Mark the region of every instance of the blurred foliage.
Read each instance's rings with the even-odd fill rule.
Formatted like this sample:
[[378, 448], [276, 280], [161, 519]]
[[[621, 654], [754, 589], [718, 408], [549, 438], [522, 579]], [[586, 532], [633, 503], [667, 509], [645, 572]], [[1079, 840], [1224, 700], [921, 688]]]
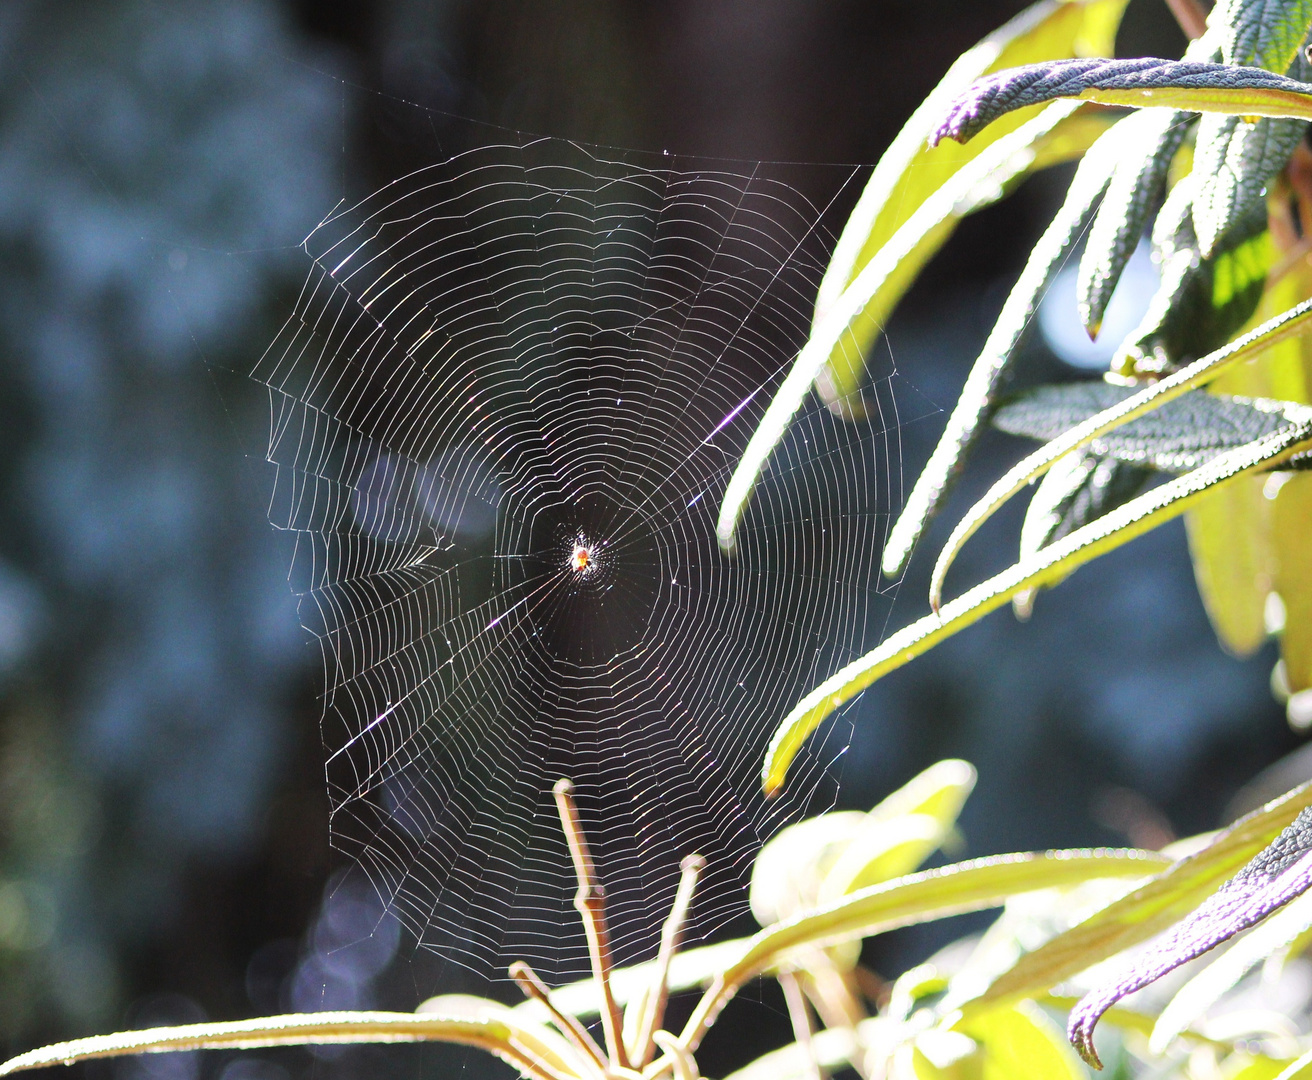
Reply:
[[294, 244], [331, 200], [330, 152], [341, 105], [307, 70], [263, 63], [258, 49], [294, 50], [285, 16], [269, 3], [8, 4], [0, 21], [0, 141], [0, 347], [3, 351], [4, 530], [0, 540], [0, 1039], [96, 1028], [119, 1020], [145, 950], [176, 930], [196, 865], [239, 862], [261, 831], [289, 741], [283, 714], [304, 667], [280, 553], [262, 525], [262, 496], [230, 441], [262, 430], [263, 410], [214, 393], [223, 371], [262, 338], [298, 263]]

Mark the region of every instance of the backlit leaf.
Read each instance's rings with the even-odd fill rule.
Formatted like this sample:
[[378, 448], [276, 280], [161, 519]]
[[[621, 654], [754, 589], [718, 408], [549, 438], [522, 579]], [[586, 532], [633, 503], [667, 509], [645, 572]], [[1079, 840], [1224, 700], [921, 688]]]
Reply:
[[693, 1013], [683, 1033], [691, 1047], [737, 989], [751, 978], [789, 963], [790, 956], [800, 950], [827, 948], [900, 927], [967, 912], [999, 906], [1016, 893], [1073, 884], [1098, 878], [1139, 876], [1169, 862], [1163, 855], [1147, 851], [1098, 849], [994, 856], [919, 872], [855, 892], [834, 903], [763, 930], [747, 941], [738, 959], [724, 967]]
[[1125, 968], [1087, 993], [1071, 1014], [1068, 1032], [1075, 1049], [1091, 1064], [1099, 1064], [1092, 1042], [1093, 1031], [1103, 1012], [1115, 1002], [1255, 924], [1306, 891], [1312, 883], [1312, 809], [1305, 809], [1275, 840], [1160, 940], [1135, 956]]
[[492, 1001], [457, 994], [434, 1000], [435, 1009], [416, 1014], [376, 1012], [330, 1012], [267, 1017], [251, 1020], [135, 1030], [56, 1044], [21, 1054], [0, 1065], [0, 1075], [91, 1059], [149, 1053], [206, 1049], [246, 1049], [279, 1046], [440, 1041], [484, 1048], [527, 1074], [551, 1080], [552, 1074], [576, 1076], [583, 1065], [574, 1049], [553, 1031], [515, 1016], [508, 1008]]
[[1173, 189], [1160, 213], [1153, 232], [1153, 251], [1161, 271], [1161, 281], [1139, 326], [1129, 336], [1112, 361], [1112, 370], [1129, 377], [1158, 377], [1199, 356], [1221, 347], [1251, 318], [1259, 302], [1277, 255], [1267, 228], [1267, 214], [1261, 202], [1247, 204], [1244, 215], [1229, 222], [1222, 247], [1210, 257], [1203, 258], [1194, 230], [1192, 217], [1195, 194], [1202, 180], [1195, 170]]
[[[1014, 130], [1034, 114], [1020, 111], [1011, 115], [969, 150], [926, 146], [926, 138], [949, 102], [981, 75], [1041, 60], [1110, 54], [1126, 0], [1042, 0], [1021, 13], [962, 55], [915, 112], [879, 160], [840, 237], [817, 294], [815, 322], [818, 326], [858, 274], [932, 193], [941, 187], [991, 142]], [[887, 316], [917, 270], [950, 233], [951, 227], [927, 235], [928, 248], [906, 279], [891, 277], [852, 321], [851, 334], [838, 344], [816, 383], [824, 399], [840, 410], [857, 410], [866, 357]], [[1048, 138], [1029, 168], [1041, 167], [1079, 156], [1105, 128], [1107, 120], [1073, 117]]]
[[812, 1080], [814, 1064], [824, 1069], [837, 1069], [853, 1060], [860, 1050], [857, 1034], [846, 1028], [835, 1028], [816, 1032], [811, 1039], [810, 1051], [794, 1042], [764, 1055], [727, 1076], [724, 1080]]
[[1312, 542], [1312, 474], [1301, 472], [1287, 478], [1273, 479], [1274, 497], [1271, 508], [1271, 534], [1273, 562], [1273, 585], [1283, 604], [1284, 624], [1281, 634], [1281, 653], [1290, 690], [1296, 693], [1312, 687]]
[[841, 854], [825, 873], [820, 886], [819, 901], [828, 902], [848, 893], [915, 870], [950, 835], [957, 818], [976, 781], [976, 770], [967, 762], [951, 759], [936, 763], [872, 808]]
[[[835, 350], [846, 350], [851, 363], [860, 363], [852, 326], [877, 295], [899, 296], [963, 213], [983, 199], [993, 199], [1000, 188], [1031, 165], [1037, 144], [1049, 136], [1074, 110], [1068, 103], [1058, 103], [986, 148], [920, 204], [813, 326], [810, 335], [760, 420], [726, 486], [717, 523], [717, 537], [723, 550], [732, 551], [735, 531], [762, 469]], [[1090, 201], [1102, 192], [1099, 184]]]
[[963, 517], [954, 528], [935, 565], [930, 588], [931, 605], [937, 609], [946, 572], [964, 544], [985, 521], [1021, 489], [1048, 470], [1058, 459], [1198, 386], [1203, 385], [1243, 361], [1258, 356], [1275, 345], [1305, 331], [1312, 316], [1312, 302], [1305, 302], [1258, 326], [1240, 338], [1138, 392], [1058, 436], [1007, 471]]
[[943, 605], [941, 609], [889, 636], [878, 647], [844, 667], [804, 696], [778, 726], [768, 747], [762, 769], [762, 783], [767, 794], [777, 791], [785, 780], [788, 768], [803, 744], [828, 715], [882, 677], [1012, 599], [1017, 593], [1056, 582], [1083, 564], [1184, 512], [1208, 491], [1234, 477], [1282, 461], [1312, 435], [1312, 414], [1258, 443], [1223, 453], [1198, 469], [1147, 492]]
[[[702, 1002], [699, 1023], [711, 1017], [742, 982], [787, 961], [789, 952], [801, 948], [840, 945], [892, 929], [962, 912], [998, 906], [1015, 893], [1103, 878], [1134, 877], [1157, 872], [1168, 860], [1158, 853], [1127, 849], [1098, 849], [996, 856], [919, 872], [858, 891], [833, 903], [765, 929], [750, 938], [735, 939], [676, 953], [671, 964], [669, 983], [672, 992], [723, 983], [713, 1002]], [[563, 1013], [583, 1017], [599, 1014], [602, 998], [594, 979], [586, 979], [552, 990], [552, 1001]], [[621, 1006], [650, 986], [655, 964], [651, 961], [612, 972], [612, 995]], [[532, 1021], [546, 1020], [546, 1013], [537, 1002], [525, 1001], [512, 1012]]]
[[[1074, 530], [1094, 520], [1137, 495], [1152, 476], [1151, 470], [1122, 462], [1085, 448], [1060, 458], [1039, 483], [1028, 505], [1020, 536], [1019, 553], [1021, 558], [1034, 554]], [[1029, 618], [1033, 603], [1033, 593], [1021, 593], [1012, 602], [1018, 618]]]
[[763, 845], [754, 861], [749, 890], [749, 904], [753, 915], [760, 926], [768, 926], [817, 905], [824, 876], [866, 824], [869, 815], [860, 811], [832, 811], [788, 825]]
[[1262, 493], [1267, 477], [1255, 476], [1235, 481], [1211, 493], [1185, 515], [1186, 531], [1198, 589], [1212, 625], [1223, 648], [1240, 658], [1254, 654], [1266, 640], [1265, 616], [1266, 598], [1270, 588], [1269, 502]]
[[1135, 145], [1118, 164], [1090, 231], [1077, 280], [1077, 304], [1080, 317], [1092, 338], [1097, 336], [1107, 306], [1128, 260], [1138, 246], [1147, 223], [1160, 206], [1170, 165], [1193, 119], [1190, 114], [1159, 110], [1144, 111]]
[[1203, 116], [1199, 124], [1195, 153], [1194, 170], [1203, 179], [1196, 189], [1192, 212], [1193, 224], [1201, 253], [1207, 258], [1226, 242], [1228, 233], [1235, 229], [1242, 232], [1255, 207], [1264, 212], [1267, 186], [1273, 177], [1282, 170], [1307, 130], [1306, 121], [1283, 119], [1246, 120], [1238, 116], [1213, 115]]
[[1218, 834], [1201, 850], [1180, 860], [1146, 884], [1097, 911], [1082, 922], [1021, 957], [1011, 969], [1002, 974], [963, 1009], [988, 1009], [999, 1003], [1035, 995], [1162, 932], [1202, 904], [1227, 879], [1259, 853], [1312, 803], [1312, 784], [1305, 784], [1246, 816]]
[[1013, 1006], [974, 1016], [954, 1027], [978, 1042], [983, 1049], [982, 1080], [1082, 1080], [1084, 1072], [1058, 1028], [1039, 1006], [1031, 1001], [1022, 1001]]
[[1079, 241], [1088, 220], [1106, 188], [1124, 145], [1136, 142], [1142, 122], [1135, 116], [1121, 122], [1096, 143], [1080, 164], [1062, 206], [1038, 242], [971, 369], [941, 437], [914, 486], [888, 536], [882, 558], [883, 573], [893, 577], [902, 570], [923, 529], [950, 487], [963, 458], [995, 404], [998, 388], [1052, 278]]
[[[1197, 583], [1208, 614], [1222, 646], [1239, 656], [1251, 655], [1265, 641], [1267, 597], [1272, 588], [1275, 556], [1273, 548], [1271, 515], [1275, 502], [1265, 496], [1267, 477], [1255, 476], [1221, 488], [1187, 514], [1185, 521]], [[1309, 374], [1312, 370], [1312, 344], [1305, 335], [1281, 341], [1252, 362], [1231, 367], [1210, 385], [1216, 393], [1309, 402]], [[1312, 271], [1301, 259], [1290, 264], [1263, 296], [1257, 317], [1264, 318], [1293, 306], [1312, 294]], [[1287, 588], [1297, 593], [1293, 580]], [[1294, 607], [1303, 603], [1295, 596]]]

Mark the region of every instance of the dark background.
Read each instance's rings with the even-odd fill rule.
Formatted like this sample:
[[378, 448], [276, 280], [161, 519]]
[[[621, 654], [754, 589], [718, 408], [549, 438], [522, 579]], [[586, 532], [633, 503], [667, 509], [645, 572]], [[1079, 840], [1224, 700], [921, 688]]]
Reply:
[[[50, 1039], [166, 1020], [239, 1017], [325, 1002], [409, 1009], [440, 988], [402, 940], [357, 941], [376, 916], [354, 891], [328, 847], [316, 694], [321, 678], [317, 649], [297, 624], [282, 544], [265, 523], [264, 403], [241, 378], [273, 335], [307, 269], [298, 242], [335, 204], [507, 128], [626, 148], [758, 160], [871, 164], [956, 55], [1023, 6], [974, 0], [823, 0], [612, 2], [171, 3], [101, 0], [57, 5], [9, 3], [0, 14], [0, 577], [0, 1031], [13, 1052]], [[1028, 625], [1001, 612], [881, 683], [849, 711], [854, 743], [842, 762], [845, 805], [865, 807], [938, 757], [963, 756], [980, 767], [980, 784], [961, 821], [969, 853], [1157, 839], [1218, 826], [1236, 790], [1298, 743], [1266, 688], [1274, 654], [1236, 662], [1217, 649], [1194, 589], [1181, 527], [1174, 524], [1132, 544], [1042, 597]], [[1061, 193], [1066, 174], [1050, 174], [966, 223], [898, 312], [886, 344], [901, 375], [929, 405], [901, 434], [907, 483], [924, 460], [992, 318]], [[172, 1078], [406, 1073], [485, 1068], [478, 1054], [399, 1050], [238, 1057], [177, 1055], [98, 1068]], [[701, 1064], [717, 1076], [784, 1036], [777, 1005], [767, 988], [729, 1012], [739, 1037], [712, 1037]], [[1177, 56], [1184, 43], [1160, 0], [1131, 0], [1118, 52]], [[893, 975], [965, 926], [893, 934], [870, 948], [870, 963]], [[1010, 513], [967, 551], [957, 580], [982, 576], [1014, 551], [1018, 516]], [[1001, 437], [989, 440], [960, 500], [1020, 451]], [[897, 626], [923, 611], [923, 552], [898, 600]], [[1033, 342], [1024, 378], [1071, 377]], [[355, 942], [346, 973], [324, 965], [329, 946]]]

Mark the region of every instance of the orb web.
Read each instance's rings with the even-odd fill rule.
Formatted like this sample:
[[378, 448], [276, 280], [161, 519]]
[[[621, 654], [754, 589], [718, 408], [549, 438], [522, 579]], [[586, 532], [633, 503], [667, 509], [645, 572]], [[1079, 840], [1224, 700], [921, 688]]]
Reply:
[[780, 179], [663, 159], [653, 164], [551, 140], [480, 148], [409, 176], [325, 220], [305, 242], [314, 264], [292, 313], [254, 373], [269, 389], [273, 523], [294, 536], [292, 578], [306, 623], [321, 641], [326, 676], [323, 725], [333, 844], [354, 858], [420, 944], [483, 974], [523, 958], [557, 981], [586, 973], [586, 950], [572, 903], [575, 884], [549, 789], [559, 776], [571, 777], [603, 883], [620, 963], [649, 956], [677, 883], [679, 859], [696, 850], [708, 859], [693, 915], [693, 932], [703, 934], [743, 910], [752, 854], [780, 824], [833, 801], [832, 762], [846, 742], [840, 725], [805, 751], [782, 798], [762, 797], [758, 771], [771, 729], [804, 691], [877, 641], [891, 596], [876, 567], [899, 472], [889, 373], [872, 382], [867, 419], [851, 424], [810, 403], [776, 453], [747, 513], [732, 557], [716, 547], [714, 520], [729, 472], [809, 328], [816, 288], [832, 241], [820, 209]]

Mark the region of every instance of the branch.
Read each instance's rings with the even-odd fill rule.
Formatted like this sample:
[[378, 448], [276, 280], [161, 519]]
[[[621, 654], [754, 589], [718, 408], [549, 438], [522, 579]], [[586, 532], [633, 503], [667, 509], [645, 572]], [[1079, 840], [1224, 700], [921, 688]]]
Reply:
[[600, 884], [573, 798], [574, 786], [570, 780], [562, 778], [552, 787], [579, 885], [574, 904], [582, 917], [595, 979], [601, 990], [603, 1001], [601, 1016], [609, 1060], [620, 1069], [630, 1069], [630, 1064], [622, 1036], [622, 1014], [614, 997], [610, 981], [613, 960], [606, 918], [604, 889]]

